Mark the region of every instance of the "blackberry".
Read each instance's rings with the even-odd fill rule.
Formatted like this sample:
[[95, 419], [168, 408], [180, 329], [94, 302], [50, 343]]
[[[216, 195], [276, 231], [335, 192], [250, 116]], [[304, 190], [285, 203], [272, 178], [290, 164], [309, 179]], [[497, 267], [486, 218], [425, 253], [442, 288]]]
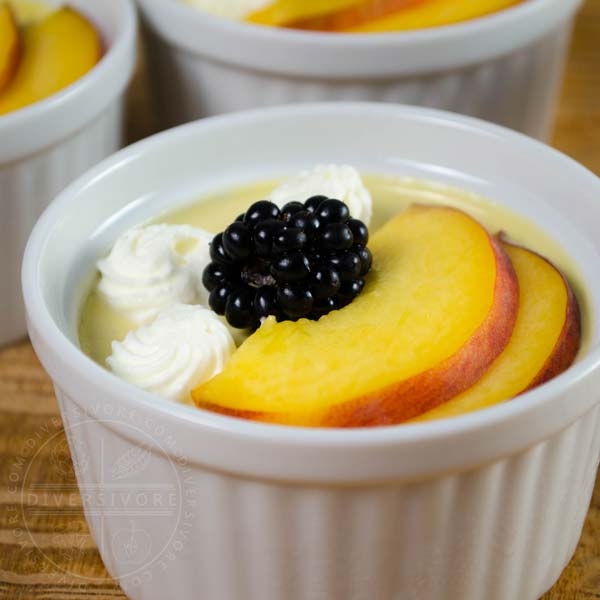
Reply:
[[322, 299], [328, 299], [337, 294], [341, 285], [341, 280], [337, 270], [329, 266], [319, 265], [313, 271], [311, 279], [311, 290], [315, 298]]
[[371, 270], [372, 256], [366, 245], [368, 241], [368, 229], [362, 221], [352, 218], [348, 208], [343, 202], [323, 196], [314, 196], [303, 202], [289, 202], [281, 210], [274, 204], [265, 200], [255, 203], [222, 232], [214, 237], [209, 248], [211, 261], [202, 274], [202, 283], [209, 292], [209, 304], [216, 313], [224, 316], [233, 327], [244, 329], [256, 329], [268, 315], [274, 315], [278, 321], [307, 318], [315, 320], [332, 311], [346, 306], [362, 292], [365, 284], [364, 277]]
[[334, 254], [327, 259], [330, 266], [331, 266], [337, 270], [342, 281], [351, 281], [359, 278], [362, 270], [362, 263], [360, 257], [354, 252], [343, 252], [345, 253]]
[[254, 202], [246, 212], [244, 218], [244, 223], [253, 228], [257, 223], [266, 219], [278, 219], [281, 214], [279, 208], [273, 203], [266, 200]]
[[279, 256], [271, 263], [270, 272], [277, 281], [285, 283], [301, 281], [309, 275], [311, 270], [310, 263], [306, 255], [299, 251], [286, 253]]
[[225, 315], [226, 305], [229, 295], [235, 288], [226, 283], [221, 283], [210, 292], [209, 299], [209, 306], [219, 315]]
[[338, 297], [342, 302], [347, 303], [351, 302], [355, 298], [360, 294], [364, 287], [365, 283], [363, 279], [356, 279], [358, 280], [347, 281], [342, 283], [339, 290]]
[[284, 314], [291, 319], [300, 318], [309, 314], [312, 308], [314, 299], [312, 293], [307, 287], [300, 285], [284, 285], [277, 290], [277, 300]]
[[290, 226], [302, 230], [311, 239], [317, 239], [321, 225], [320, 220], [313, 213], [306, 211], [301, 211], [293, 215], [290, 220]]
[[319, 204], [315, 211], [315, 215], [318, 217], [322, 224], [335, 223], [346, 223], [350, 216], [349, 210], [346, 204], [340, 200], [332, 199], [326, 199]]
[[203, 273], [202, 282], [205, 288], [210, 292], [220, 285], [234, 279], [236, 274], [234, 270], [231, 268], [216, 262], [211, 262], [205, 269]]
[[267, 219], [255, 225], [253, 233], [253, 239], [257, 256], [267, 257], [271, 254], [273, 238], [281, 231], [285, 228], [285, 224], [281, 221], [276, 219]]
[[347, 224], [353, 234], [353, 238], [355, 243], [364, 246], [368, 243], [369, 233], [367, 228], [365, 224], [361, 221], [357, 219], [349, 219]]
[[307, 199], [304, 203], [304, 210], [311, 212], [315, 212], [318, 207], [323, 201], [328, 200], [327, 196], [320, 195], [316, 195]]
[[341, 303], [333, 297], [321, 299], [314, 299], [312, 311], [310, 318], [317, 319], [326, 314], [341, 307]]
[[233, 222], [223, 233], [223, 247], [227, 254], [235, 260], [244, 260], [250, 257], [253, 250], [252, 239], [252, 235], [248, 226], [242, 222]]
[[218, 235], [214, 237], [210, 245], [210, 256], [211, 260], [215, 263], [226, 265], [231, 265], [234, 261], [232, 257], [228, 255], [224, 247], [223, 237], [223, 233], [219, 233]]
[[305, 206], [302, 202], [293, 201], [286, 204], [281, 210], [282, 216], [284, 221], [287, 222], [297, 213], [307, 210]]
[[323, 229], [319, 245], [321, 250], [333, 253], [350, 249], [354, 243], [353, 233], [346, 223], [328, 223]]
[[355, 253], [359, 258], [361, 262], [361, 268], [360, 275], [361, 277], [365, 275], [370, 271], [372, 264], [372, 256], [370, 251], [367, 247], [357, 246], [354, 250]]
[[307, 243], [307, 236], [305, 232], [298, 228], [288, 227], [277, 232], [273, 239], [272, 249], [274, 253], [284, 253], [296, 250], [302, 250]]
[[225, 311], [225, 316], [228, 322], [234, 327], [244, 329], [251, 327], [254, 321], [254, 298], [255, 294], [250, 286], [240, 286], [229, 293], [226, 304]]

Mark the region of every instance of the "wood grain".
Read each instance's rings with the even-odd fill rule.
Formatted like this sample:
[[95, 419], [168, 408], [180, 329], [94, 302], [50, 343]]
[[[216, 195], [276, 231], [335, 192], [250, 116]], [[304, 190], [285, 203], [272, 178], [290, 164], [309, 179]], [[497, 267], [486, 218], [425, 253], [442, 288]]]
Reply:
[[[51, 385], [28, 343], [24, 342], [0, 351], [0, 598], [14, 600], [108, 600], [125, 599], [124, 595], [105, 570], [86, 525], [58, 410]], [[578, 18], [554, 140], [557, 147], [600, 174], [600, 0], [588, 0]], [[575, 556], [555, 587], [545, 596], [543, 600], [600, 600], [600, 482], [599, 478], [581, 541]], [[155, 125], [147, 105], [147, 83], [140, 72], [130, 95], [130, 139], [137, 139], [154, 131]], [[62, 484], [63, 491], [56, 511], [36, 511], [36, 496], [26, 494], [40, 484]], [[61, 509], [66, 503], [70, 506], [68, 512]]]

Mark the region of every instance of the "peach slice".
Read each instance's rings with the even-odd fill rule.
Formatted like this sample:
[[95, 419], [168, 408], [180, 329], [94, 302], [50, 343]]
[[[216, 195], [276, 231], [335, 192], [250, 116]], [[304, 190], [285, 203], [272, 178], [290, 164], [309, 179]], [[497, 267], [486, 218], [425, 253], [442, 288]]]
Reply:
[[19, 31], [11, 7], [5, 3], [0, 3], [0, 93], [4, 90], [14, 76], [19, 62], [21, 45]]
[[335, 32], [366, 24], [411, 7], [428, 2], [428, 0], [372, 0], [364, 1], [360, 3], [334, 12], [320, 15], [314, 15], [289, 22], [286, 26], [300, 29]]
[[252, 23], [270, 26], [285, 26], [289, 23], [300, 20], [318, 17], [363, 3], [365, 0], [276, 0], [263, 9], [254, 12], [245, 19]]
[[368, 21], [353, 25], [343, 30], [350, 32], [360, 32], [364, 33], [406, 30], [440, 26], [456, 23], [487, 15], [505, 9], [522, 2], [522, 0], [424, 0], [413, 5], [378, 19]]
[[509, 342], [518, 310], [518, 284], [512, 265], [501, 247], [479, 223], [465, 213], [453, 208], [414, 206], [395, 218], [374, 235], [370, 245], [375, 263], [363, 293], [348, 306], [316, 321], [276, 322], [271, 318], [244, 342], [221, 374], [192, 392], [198, 406], [223, 413], [264, 421], [296, 425], [354, 427], [399, 423], [431, 409], [465, 391], [480, 379]]
[[69, 8], [62, 8], [49, 15], [48, 17], [25, 28], [23, 36], [23, 55], [16, 73], [8, 86], [0, 97], [0, 115], [13, 111], [45, 98], [61, 90], [85, 75], [100, 59], [102, 52], [100, 37], [90, 22], [77, 12]]
[[470, 389], [446, 403], [418, 417], [415, 421], [426, 421], [454, 416], [487, 407], [512, 398], [560, 374], [572, 364], [580, 347], [581, 333], [580, 313], [577, 300], [564, 276], [547, 260], [533, 252], [521, 247], [504, 244], [505, 249], [511, 259], [518, 277], [521, 295], [519, 312], [511, 340], [504, 351], [484, 377]]

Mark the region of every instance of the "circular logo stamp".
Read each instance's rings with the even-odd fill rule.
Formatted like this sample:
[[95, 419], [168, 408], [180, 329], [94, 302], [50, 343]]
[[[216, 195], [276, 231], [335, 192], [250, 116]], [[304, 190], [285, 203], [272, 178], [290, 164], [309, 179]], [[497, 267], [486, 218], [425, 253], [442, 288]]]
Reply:
[[124, 591], [151, 581], [177, 559], [192, 531], [195, 508], [197, 504], [197, 488], [192, 484], [191, 472], [177, 445], [176, 435], [156, 419], [141, 416], [132, 411], [114, 414], [110, 407], [99, 405], [91, 412], [84, 413], [74, 405], [64, 415], [66, 424], [63, 429], [59, 417], [53, 417], [28, 439], [10, 467], [10, 492], [14, 495], [18, 509], [12, 517], [14, 536], [21, 548], [29, 552], [37, 570], [58, 577], [98, 582], [110, 579], [107, 573], [98, 574], [97, 549], [108, 571], [117, 578]]

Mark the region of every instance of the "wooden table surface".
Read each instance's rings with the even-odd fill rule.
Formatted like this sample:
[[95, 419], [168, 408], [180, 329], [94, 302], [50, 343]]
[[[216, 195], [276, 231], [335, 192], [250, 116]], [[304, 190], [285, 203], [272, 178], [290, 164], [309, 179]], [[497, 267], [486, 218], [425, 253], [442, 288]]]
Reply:
[[[24, 342], [0, 351], [0, 598], [15, 600], [110, 600], [126, 598], [106, 572], [87, 529], [57, 406], [50, 381], [40, 366], [29, 344]], [[578, 18], [554, 140], [557, 147], [600, 175], [600, 0], [587, 0]], [[545, 596], [543, 600], [573, 600], [600, 599], [600, 477], [577, 553], [555, 587]], [[63, 492], [59, 498], [28, 494], [40, 482], [66, 485], [72, 492]], [[130, 122], [131, 139], [135, 139], [152, 131], [153, 124], [147, 119]], [[139, 82], [130, 98], [131, 114], [139, 115], [143, 84]]]

